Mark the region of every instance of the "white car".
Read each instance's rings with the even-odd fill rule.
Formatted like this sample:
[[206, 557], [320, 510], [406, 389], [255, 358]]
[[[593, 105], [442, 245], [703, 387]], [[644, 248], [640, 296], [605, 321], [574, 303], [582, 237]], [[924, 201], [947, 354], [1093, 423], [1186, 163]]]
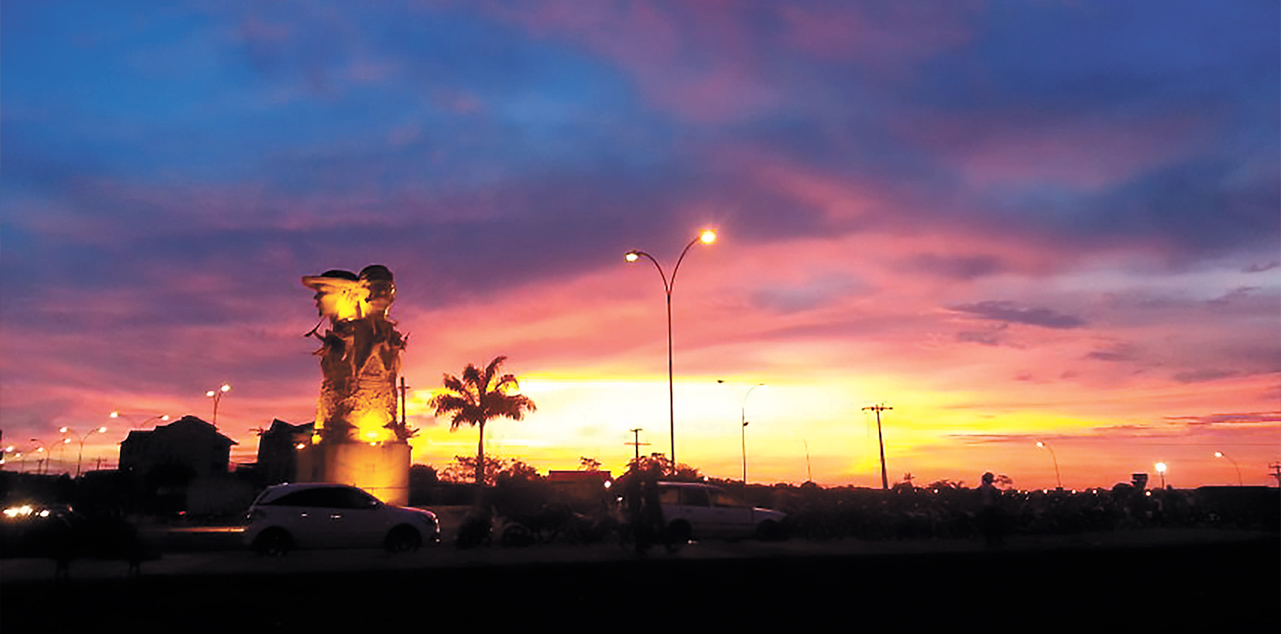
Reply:
[[670, 482], [658, 482], [659, 498], [669, 538], [674, 541], [714, 537], [733, 539], [747, 537], [755, 537], [766, 540], [783, 539], [786, 534], [782, 522], [786, 514], [779, 511], [755, 507], [743, 502], [730, 492], [715, 486], [698, 483]]
[[259, 495], [250, 507], [244, 537], [245, 543], [260, 554], [280, 556], [292, 549], [323, 548], [367, 548], [382, 547], [392, 552], [408, 552], [417, 550], [423, 543], [438, 544], [440, 540], [440, 528], [435, 514], [425, 510], [385, 504], [362, 489], [348, 485], [325, 483], [301, 483], [270, 486]]

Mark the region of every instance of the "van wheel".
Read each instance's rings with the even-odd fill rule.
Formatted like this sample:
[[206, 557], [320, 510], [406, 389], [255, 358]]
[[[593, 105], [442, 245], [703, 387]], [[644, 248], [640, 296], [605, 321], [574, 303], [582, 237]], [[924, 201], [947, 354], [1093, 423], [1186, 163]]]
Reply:
[[254, 540], [253, 549], [259, 556], [281, 557], [286, 556], [292, 547], [292, 538], [285, 530], [278, 528], [272, 528], [263, 532]]
[[391, 553], [410, 553], [415, 552], [422, 546], [422, 539], [418, 532], [412, 528], [407, 526], [398, 526], [389, 533], [385, 541], [385, 549]]
[[668, 525], [665, 538], [666, 547], [669, 552], [674, 552], [690, 541], [692, 534], [691, 528], [689, 524], [682, 520], [677, 520]]

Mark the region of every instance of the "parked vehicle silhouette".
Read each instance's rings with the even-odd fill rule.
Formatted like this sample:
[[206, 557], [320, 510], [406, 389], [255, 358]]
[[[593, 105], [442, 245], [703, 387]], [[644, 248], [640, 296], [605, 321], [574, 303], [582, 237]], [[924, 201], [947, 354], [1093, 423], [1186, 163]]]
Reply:
[[426, 544], [437, 544], [441, 541], [439, 523], [434, 513], [425, 510], [388, 505], [361, 489], [348, 485], [320, 483], [274, 485], [264, 490], [250, 507], [244, 541], [260, 555], [281, 556], [294, 549], [327, 548], [361, 548], [382, 547], [391, 552], [411, 552]]

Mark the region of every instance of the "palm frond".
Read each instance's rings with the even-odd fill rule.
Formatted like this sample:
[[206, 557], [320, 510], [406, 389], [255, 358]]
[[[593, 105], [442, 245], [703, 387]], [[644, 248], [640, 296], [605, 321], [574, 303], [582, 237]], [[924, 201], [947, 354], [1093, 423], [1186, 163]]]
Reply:
[[494, 358], [486, 367], [483, 374], [484, 380], [483, 386], [487, 391], [497, 389], [493, 384], [493, 379], [498, 373], [500, 368], [508, 357], [501, 355]]

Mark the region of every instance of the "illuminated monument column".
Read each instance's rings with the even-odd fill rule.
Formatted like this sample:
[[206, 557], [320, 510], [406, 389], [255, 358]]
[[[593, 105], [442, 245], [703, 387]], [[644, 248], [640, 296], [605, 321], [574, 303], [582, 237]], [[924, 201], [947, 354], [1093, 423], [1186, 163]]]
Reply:
[[303, 482], [333, 482], [360, 486], [386, 503], [407, 505], [410, 452], [408, 429], [396, 418], [396, 384], [400, 368], [400, 357], [406, 341], [386, 315], [396, 296], [392, 273], [382, 265], [370, 265], [357, 274], [334, 269], [318, 276], [303, 276], [302, 283], [313, 290], [320, 315], [329, 319], [329, 329], [322, 335], [318, 333], [324, 320], [307, 336], [316, 336], [323, 345], [314, 353], [321, 358], [322, 381], [311, 445], [303, 448], [298, 455], [297, 480]]

